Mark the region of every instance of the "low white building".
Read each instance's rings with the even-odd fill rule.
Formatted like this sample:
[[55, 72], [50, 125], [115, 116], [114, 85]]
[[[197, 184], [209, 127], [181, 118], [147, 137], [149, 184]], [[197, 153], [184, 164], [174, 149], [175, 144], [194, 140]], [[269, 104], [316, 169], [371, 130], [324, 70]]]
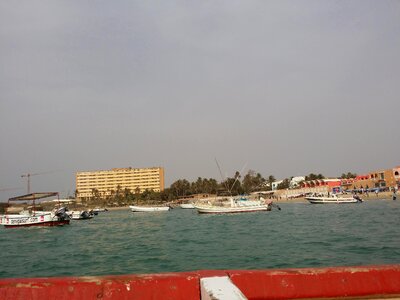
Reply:
[[271, 187], [273, 191], [276, 190], [277, 190], [278, 185], [284, 181], [282, 180], [278, 181], [272, 182]]
[[295, 176], [297, 177], [293, 177], [290, 182], [289, 187], [291, 189], [299, 187], [300, 182], [305, 181], [305, 176]]

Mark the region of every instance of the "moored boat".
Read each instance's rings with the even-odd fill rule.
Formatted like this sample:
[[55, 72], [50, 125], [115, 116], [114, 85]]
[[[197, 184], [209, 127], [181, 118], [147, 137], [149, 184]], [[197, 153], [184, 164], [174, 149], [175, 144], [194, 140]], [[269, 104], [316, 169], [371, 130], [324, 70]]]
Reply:
[[66, 212], [68, 210], [62, 207], [48, 212], [36, 210], [35, 201], [45, 198], [54, 196], [58, 197], [58, 193], [52, 192], [47, 192], [43, 193], [33, 193], [16, 197], [10, 198], [8, 203], [16, 201], [25, 201], [27, 202], [32, 201], [33, 205], [31, 209], [22, 211], [18, 214], [7, 214], [0, 216], [0, 224], [5, 226], [7, 228], [20, 227], [43, 226], [61, 226], [69, 223], [70, 219]]
[[[196, 205], [195, 207], [198, 211], [198, 213], [205, 214], [215, 214], [236, 213], [243, 213], [265, 211], [271, 211], [273, 205], [272, 201], [261, 198], [258, 200], [248, 200], [244, 198], [236, 199], [231, 197], [228, 202], [222, 203], [222, 205]], [[277, 205], [276, 208], [280, 209]]]
[[181, 207], [179, 208], [186, 209], [194, 209], [195, 207], [195, 205], [191, 203], [183, 203], [179, 205]]
[[129, 206], [132, 212], [159, 212], [168, 211], [172, 208], [169, 206]]
[[318, 195], [308, 196], [304, 198], [307, 200], [312, 204], [343, 204], [360, 203], [364, 201], [361, 198], [356, 195], [355, 195], [351, 197], [339, 197], [337, 194], [333, 194], [328, 196]]
[[72, 220], [84, 220], [93, 218], [93, 214], [85, 210], [81, 211], [71, 211], [69, 215]]
[[98, 213], [99, 212], [106, 212], [109, 210], [106, 208], [95, 208], [91, 211], [96, 212]]

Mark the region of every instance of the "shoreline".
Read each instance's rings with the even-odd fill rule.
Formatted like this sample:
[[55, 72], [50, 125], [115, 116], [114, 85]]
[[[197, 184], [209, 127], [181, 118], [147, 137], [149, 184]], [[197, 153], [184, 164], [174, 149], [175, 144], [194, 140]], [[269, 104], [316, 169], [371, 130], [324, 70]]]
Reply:
[[[377, 195], [373, 194], [375, 193], [363, 194], [359, 194], [359, 195], [363, 201], [369, 201], [388, 200], [392, 200], [392, 192], [381, 192]], [[308, 203], [308, 201], [303, 197], [288, 199], [287, 199], [283, 197], [280, 199], [270, 199], [274, 201], [272, 202], [281, 203]]]
[[[377, 195], [370, 193], [367, 197], [365, 194], [361, 195], [360, 195], [363, 201], [369, 201], [392, 200], [392, 193], [390, 192], [382, 192]], [[270, 199], [275, 203], [310, 203], [303, 197], [298, 197], [300, 198], [285, 199], [287, 198], [275, 199]], [[120, 206], [116, 207], [108, 207], [106, 208], [110, 211], [114, 211], [129, 210], [129, 206]]]

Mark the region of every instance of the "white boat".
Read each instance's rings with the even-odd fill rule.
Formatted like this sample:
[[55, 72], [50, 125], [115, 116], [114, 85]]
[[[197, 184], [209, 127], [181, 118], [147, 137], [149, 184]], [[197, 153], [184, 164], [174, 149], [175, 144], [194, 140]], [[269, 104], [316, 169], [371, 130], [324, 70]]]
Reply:
[[266, 201], [262, 198], [259, 200], [254, 201], [250, 200], [246, 200], [242, 198], [238, 199], [231, 197], [228, 203], [224, 203], [220, 206], [216, 205], [196, 205], [196, 209], [198, 210], [198, 213], [207, 214], [214, 214], [237, 213], [257, 212], [261, 211], [271, 211], [273, 205], [272, 201], [268, 200]]
[[168, 206], [129, 206], [132, 212], [156, 212], [169, 211], [171, 208]]
[[69, 216], [66, 213], [67, 209], [62, 207], [50, 212], [41, 211], [37, 211], [35, 205], [35, 201], [47, 197], [58, 196], [58, 193], [49, 193], [33, 193], [25, 195], [12, 198], [8, 199], [10, 204], [10, 201], [33, 201], [33, 207], [29, 210], [24, 210], [17, 214], [6, 214], [0, 216], [0, 225], [4, 225], [6, 228], [19, 227], [42, 226], [61, 226], [67, 224], [69, 224], [70, 220]]
[[85, 210], [81, 211], [71, 211], [69, 214], [69, 215], [72, 220], [82, 220], [89, 219], [93, 218], [93, 214]]
[[195, 205], [190, 203], [182, 203], [181, 205], [180, 203], [180, 208], [185, 209], [194, 209], [195, 207]]
[[304, 198], [313, 204], [343, 204], [360, 203], [364, 201], [359, 197], [357, 196], [347, 197], [340, 197], [335, 194], [331, 194], [333, 195], [325, 196], [318, 195], [314, 196], [308, 196]]
[[106, 212], [109, 210], [106, 208], [94, 208], [92, 211], [96, 213], [97, 211], [97, 213], [100, 212]]

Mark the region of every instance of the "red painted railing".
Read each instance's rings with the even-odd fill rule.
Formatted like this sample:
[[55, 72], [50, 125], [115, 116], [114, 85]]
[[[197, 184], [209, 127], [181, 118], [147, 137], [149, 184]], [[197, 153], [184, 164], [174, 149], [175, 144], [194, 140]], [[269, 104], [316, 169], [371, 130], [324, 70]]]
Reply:
[[143, 275], [136, 275], [89, 277], [30, 278], [0, 279], [0, 299], [135, 299], [200, 299], [200, 278], [219, 276], [229, 276], [231, 280], [243, 293], [249, 299], [288, 299], [317, 298], [354, 297], [374, 298], [379, 297], [400, 297], [400, 265], [345, 267], [296, 269], [248, 270], [204, 271]]

